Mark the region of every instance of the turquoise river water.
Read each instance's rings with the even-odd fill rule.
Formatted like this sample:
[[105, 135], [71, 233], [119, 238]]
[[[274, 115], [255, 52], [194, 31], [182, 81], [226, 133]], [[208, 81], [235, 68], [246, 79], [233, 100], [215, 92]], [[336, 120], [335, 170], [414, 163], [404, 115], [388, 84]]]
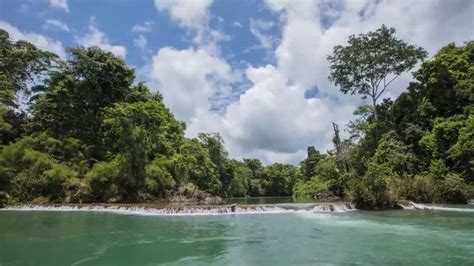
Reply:
[[423, 210], [403, 210], [374, 212], [336, 208], [333, 212], [319, 208], [310, 208], [303, 204], [293, 204], [291, 208], [272, 208], [221, 214], [215, 213], [192, 213], [180, 215], [165, 215], [136, 211], [105, 212], [101, 211], [42, 210], [32, 209], [0, 211], [0, 265], [207, 265], [335, 265], [339, 264], [386, 265], [474, 265], [474, 205], [438, 207]]

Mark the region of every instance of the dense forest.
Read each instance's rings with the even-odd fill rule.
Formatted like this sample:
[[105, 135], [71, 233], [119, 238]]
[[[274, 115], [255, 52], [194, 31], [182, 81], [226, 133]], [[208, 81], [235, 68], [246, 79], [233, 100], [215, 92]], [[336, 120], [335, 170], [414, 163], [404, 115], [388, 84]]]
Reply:
[[[161, 95], [135, 79], [134, 70], [113, 54], [97, 48], [71, 48], [66, 61], [25, 41], [12, 41], [6, 31], [0, 30], [0, 199], [3, 203], [108, 202], [135, 202], [165, 200], [203, 200], [212, 194], [224, 197], [247, 196], [293, 196], [298, 198], [345, 199], [353, 201], [359, 209], [391, 208], [402, 198], [419, 202], [440, 202], [463, 203], [470, 197], [470, 185], [474, 180], [474, 42], [468, 42], [459, 47], [449, 44], [419, 67], [407, 89], [395, 100], [383, 99], [383, 93], [394, 79], [425, 59], [427, 53], [421, 48], [409, 45], [395, 38], [393, 29], [384, 26], [377, 31], [350, 37], [347, 47], [337, 46], [328, 58], [331, 64], [330, 80], [344, 93], [357, 93], [372, 100], [372, 105], [361, 105], [353, 114], [358, 118], [346, 125], [350, 137], [342, 140], [338, 133], [334, 137], [334, 150], [322, 152], [308, 146], [308, 156], [298, 166], [276, 163], [265, 167], [259, 159], [230, 159], [221, 136], [215, 133], [200, 133], [197, 138], [185, 138], [186, 125], [176, 119], [164, 103]], [[27, 100], [21, 104], [19, 98]]]

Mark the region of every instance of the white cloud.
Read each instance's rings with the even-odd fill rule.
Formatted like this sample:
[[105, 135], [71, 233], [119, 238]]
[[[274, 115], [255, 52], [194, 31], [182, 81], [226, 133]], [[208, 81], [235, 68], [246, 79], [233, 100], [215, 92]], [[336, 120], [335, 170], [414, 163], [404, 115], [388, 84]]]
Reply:
[[243, 27], [241, 23], [237, 21], [234, 21], [232, 24], [233, 28], [234, 27], [242, 28]]
[[82, 46], [89, 47], [96, 46], [104, 50], [111, 52], [116, 55], [124, 59], [126, 55], [126, 49], [124, 46], [114, 45], [110, 44], [108, 39], [104, 32], [102, 32], [97, 28], [94, 17], [91, 17], [89, 24], [89, 32], [85, 36], [77, 38], [77, 42]]
[[67, 24], [64, 23], [58, 20], [52, 19], [47, 19], [44, 25], [42, 26], [46, 29], [53, 29], [62, 31], [69, 32], [70, 30]]
[[138, 24], [133, 26], [132, 31], [132, 32], [136, 33], [140, 33], [151, 32], [151, 27], [153, 24], [153, 22], [149, 21], [145, 21], [142, 25]]
[[262, 47], [267, 49], [271, 48], [275, 47], [273, 46], [278, 42], [277, 38], [273, 35], [264, 32], [271, 30], [275, 25], [275, 23], [271, 21], [267, 21], [256, 19], [250, 19], [249, 21], [250, 25], [250, 29], [251, 33], [255, 36], [260, 43]]
[[[232, 90], [232, 76], [235, 71], [220, 56], [219, 49], [209, 50], [201, 47], [179, 51], [172, 48], [162, 48], [153, 59], [151, 77], [161, 90], [165, 101], [177, 115], [188, 123], [187, 135], [194, 136], [199, 132], [220, 132], [232, 157], [256, 157], [268, 162], [282, 161], [295, 163], [304, 158], [307, 145], [314, 145], [323, 151], [331, 147], [332, 130], [331, 121], [338, 122], [342, 126], [352, 117], [352, 112], [360, 102], [360, 97], [343, 95], [327, 80], [328, 72], [327, 56], [335, 45], [346, 43], [348, 36], [374, 30], [384, 24], [395, 27], [399, 38], [424, 47], [432, 54], [448, 42], [461, 43], [474, 37], [472, 17], [474, 2], [465, 0], [440, 1], [436, 0], [400, 1], [388, 0], [377, 2], [366, 0], [351, 0], [338, 2], [320, 1], [296, 1], [268, 0], [266, 5], [279, 16], [279, 21], [261, 24], [250, 21], [252, 32], [269, 51], [273, 50], [276, 63], [262, 67], [248, 67], [244, 74], [249, 83], [246, 91], [240, 95], [238, 101], [232, 101], [223, 115], [209, 111], [215, 91], [224, 91], [228, 95]], [[160, 7], [160, 1], [154, 1], [160, 10], [168, 9], [172, 18], [183, 26], [198, 31], [208, 27], [208, 9], [210, 2], [203, 3], [179, 1], [168, 1]], [[406, 86], [411, 75], [407, 74], [391, 87], [386, 96], [396, 97]], [[277, 39], [279, 35], [271, 36], [269, 30], [272, 23], [282, 23], [281, 41]], [[304, 92], [316, 86], [319, 91], [318, 98], [304, 99]], [[192, 12], [186, 11], [188, 5], [195, 5]]]
[[67, 0], [49, 0], [49, 3], [51, 7], [64, 10], [65, 12], [69, 12], [69, 9]]
[[[247, 154], [258, 154], [267, 160], [278, 156], [291, 158], [293, 154], [305, 149], [309, 144], [315, 144], [320, 148], [327, 148], [327, 141], [331, 133], [328, 129], [331, 121], [347, 122], [347, 117], [342, 116], [355, 107], [346, 103], [340, 103], [327, 99], [305, 99], [303, 95], [304, 89], [290, 82], [276, 67], [268, 65], [260, 68], [249, 67], [246, 72], [247, 78], [251, 81], [252, 85], [245, 93], [240, 96], [240, 100], [230, 105], [224, 117], [224, 121], [226, 133], [238, 148], [231, 151], [234, 155], [241, 157]], [[264, 152], [270, 152], [267, 157]]]
[[155, 0], [155, 5], [158, 10], [162, 12], [167, 11], [173, 21], [177, 22], [182, 27], [195, 32], [194, 43], [201, 45], [204, 43], [210, 43], [211, 46], [222, 40], [228, 39], [228, 37], [218, 31], [212, 30], [209, 27], [209, 22], [210, 18], [209, 9], [213, 2], [212, 0], [188, 1], [174, 0]]
[[196, 28], [203, 27], [207, 23], [208, 15], [208, 9], [214, 0], [187, 1], [175, 0], [155, 0], [155, 5], [159, 11], [168, 11], [172, 19], [180, 23], [183, 27], [192, 28]]
[[[327, 56], [336, 44], [345, 44], [349, 35], [362, 33], [379, 28], [383, 24], [395, 27], [397, 31], [397, 36], [409, 42], [422, 46], [432, 54], [444, 45], [453, 41], [461, 43], [474, 35], [472, 28], [472, 11], [474, 11], [474, 2], [461, 0], [445, 1], [430, 0], [408, 1], [398, 1], [388, 0], [375, 4], [371, 1], [343, 1], [341, 6], [336, 9], [330, 7], [330, 3], [314, 1], [288, 1], [272, 0], [267, 2], [268, 6], [274, 11], [283, 13], [282, 17], [285, 22], [282, 40], [275, 52], [279, 67], [291, 81], [309, 87], [316, 85], [325, 93], [332, 95], [340, 95], [327, 80], [328, 68]], [[406, 75], [391, 88], [393, 98], [406, 87], [410, 75]], [[333, 20], [329, 27], [324, 27], [328, 20]]]
[[6, 30], [9, 34], [11, 39], [16, 41], [21, 40], [25, 40], [37, 46], [38, 48], [52, 52], [56, 54], [63, 59], [67, 58], [66, 57], [66, 53], [64, 48], [61, 42], [42, 35], [36, 33], [26, 32], [21, 31], [17, 28], [6, 22], [0, 20], [0, 28]]
[[149, 73], [149, 77], [157, 86], [164, 97], [165, 103], [171, 107], [177, 118], [189, 122], [194, 118], [208, 113], [211, 106], [209, 99], [215, 91], [225, 86], [236, 78], [228, 64], [204, 49], [197, 49], [177, 50], [173, 48], [167, 47], [161, 49], [153, 58], [152, 65]]
[[144, 52], [147, 44], [147, 40], [141, 33], [137, 38], [133, 40], [135, 46], [138, 48], [143, 52]]

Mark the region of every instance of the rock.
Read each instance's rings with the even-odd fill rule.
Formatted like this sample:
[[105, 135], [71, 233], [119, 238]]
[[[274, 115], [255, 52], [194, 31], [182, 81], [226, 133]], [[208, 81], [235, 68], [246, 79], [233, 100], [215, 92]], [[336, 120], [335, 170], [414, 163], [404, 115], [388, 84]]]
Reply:
[[327, 193], [323, 192], [318, 194], [313, 197], [315, 200], [330, 201], [337, 201], [341, 200], [341, 198], [332, 194], [333, 193]]
[[204, 203], [207, 204], [211, 205], [223, 203], [221, 202], [223, 201], [221, 197], [217, 196], [209, 196], [205, 198]]

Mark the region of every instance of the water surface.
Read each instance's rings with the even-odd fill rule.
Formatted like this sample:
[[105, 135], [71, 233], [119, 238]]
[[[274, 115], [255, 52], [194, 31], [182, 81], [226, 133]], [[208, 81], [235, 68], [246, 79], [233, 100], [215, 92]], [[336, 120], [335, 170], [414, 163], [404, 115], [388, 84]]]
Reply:
[[159, 264], [174, 265], [289, 265], [300, 264], [304, 265], [357, 263], [362, 264], [387, 265], [474, 265], [474, 213], [470, 208], [467, 211], [417, 210], [407, 210], [376, 212], [360, 211], [337, 213], [318, 213], [309, 211], [280, 213], [235, 214], [199, 216], [153, 216], [90, 212], [9, 211], [0, 211], [0, 265], [155, 265]]

